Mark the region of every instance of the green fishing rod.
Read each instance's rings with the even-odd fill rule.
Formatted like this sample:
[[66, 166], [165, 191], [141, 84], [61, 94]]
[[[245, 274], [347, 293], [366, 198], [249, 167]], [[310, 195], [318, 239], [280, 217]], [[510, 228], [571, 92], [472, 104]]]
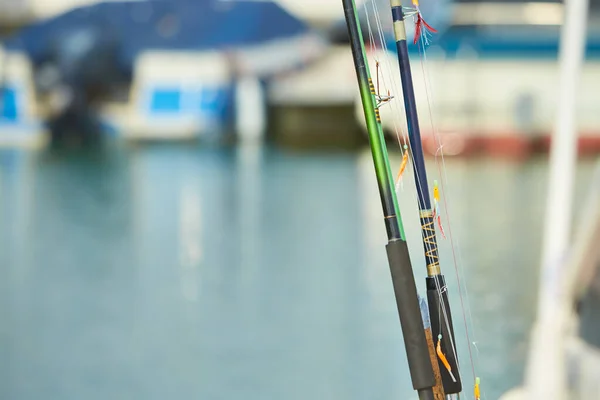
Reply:
[[400, 320], [412, 383], [421, 400], [436, 400], [440, 397], [434, 394], [435, 379], [431, 355], [432, 348], [428, 345], [426, 334], [404, 231], [398, 205], [379, 113], [375, 96], [375, 90], [370, 75], [365, 53], [364, 43], [354, 0], [342, 0], [350, 39], [352, 52], [368, 133], [375, 170], [383, 211], [388, 240], [386, 248], [396, 302]]
[[[412, 156], [414, 177], [417, 191], [423, 242], [427, 272], [426, 284], [430, 318], [434, 340], [439, 341], [438, 362], [444, 390], [447, 395], [462, 392], [462, 386], [458, 364], [453, 325], [446, 284], [440, 267], [434, 218], [428, 186], [413, 84], [409, 59], [404, 20], [406, 16], [402, 7], [401, 0], [390, 0], [403, 94], [410, 143]], [[415, 35], [421, 32], [425, 34], [427, 29], [434, 31], [422, 18], [418, 6], [418, 1], [412, 1], [416, 8], [417, 24], [421, 24], [416, 30]], [[415, 43], [424, 38], [416, 36]]]

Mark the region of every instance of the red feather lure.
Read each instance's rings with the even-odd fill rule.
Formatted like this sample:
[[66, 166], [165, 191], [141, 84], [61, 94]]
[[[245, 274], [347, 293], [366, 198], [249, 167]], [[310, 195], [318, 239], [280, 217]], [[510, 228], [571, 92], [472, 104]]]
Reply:
[[415, 24], [415, 33], [414, 37], [413, 44], [416, 44], [421, 36], [425, 31], [428, 31], [433, 33], [437, 33], [438, 31], [427, 23], [423, 18], [420, 12], [417, 12], [417, 20]]

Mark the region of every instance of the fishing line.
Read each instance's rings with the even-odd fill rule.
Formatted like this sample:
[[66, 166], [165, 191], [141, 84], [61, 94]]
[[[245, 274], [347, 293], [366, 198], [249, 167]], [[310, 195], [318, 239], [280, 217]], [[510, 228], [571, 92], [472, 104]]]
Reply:
[[[438, 313], [441, 322], [442, 314], [445, 318], [446, 328], [450, 333], [449, 319], [446, 311], [445, 302], [443, 298], [442, 293], [446, 290], [447, 286], [446, 285], [442, 286], [439, 276], [435, 276], [434, 281], [440, 302], [438, 306], [442, 313]], [[464, 302], [462, 298], [462, 288], [459, 282], [459, 295], [461, 300], [463, 319], [466, 328], [467, 340], [469, 343], [469, 353], [470, 351], [470, 339], [468, 335], [468, 326], [466, 319]], [[416, 42], [420, 39], [423, 50], [429, 42], [427, 35], [428, 35], [428, 30], [422, 29], [420, 37], [415, 37]], [[428, 101], [430, 103], [431, 95], [431, 85], [429, 81], [429, 75], [424, 73], [425, 82]], [[455, 344], [451, 334], [448, 340], [450, 340], [451, 348], [456, 360], [459, 361], [456, 344]], [[376, 2], [372, 2], [375, 11], [376, 19], [378, 22], [378, 26], [380, 37], [382, 36], [382, 28], [379, 21]], [[426, 241], [425, 247], [429, 253], [434, 249], [432, 244]], [[417, 182], [419, 189], [423, 192], [419, 178], [419, 171], [415, 171], [415, 175], [417, 176]], [[418, 9], [416, 10], [409, 10], [407, 14], [413, 16], [413, 17], [419, 13]], [[430, 104], [428, 104], [431, 121], [433, 121], [433, 118]], [[470, 353], [471, 367], [474, 372], [474, 364]], [[460, 279], [457, 268], [455, 262], [455, 272], [457, 275], [457, 279]], [[471, 312], [469, 307], [469, 314], [471, 325], [473, 325]], [[384, 46], [386, 49], [385, 40], [381, 39]], [[414, 153], [411, 147], [411, 158]], [[446, 198], [444, 194], [444, 200], [446, 205]], [[395, 79], [393, 83], [397, 86]], [[395, 186], [398, 187], [398, 181]], [[433, 231], [435, 232], [435, 227], [433, 227]], [[449, 220], [447, 224], [450, 224]], [[453, 258], [456, 258], [455, 254]], [[412, 159], [414, 165], [414, 158], [413, 160]], [[439, 163], [438, 168], [439, 170]], [[418, 202], [418, 195], [417, 200]]]
[[[370, 43], [370, 47], [373, 48], [375, 48], [375, 42], [373, 33], [371, 27], [369, 14], [368, 13], [367, 5], [365, 2], [364, 7], [364, 9], [366, 16], [367, 25], [368, 29]], [[374, 57], [377, 62], [376, 54]]]
[[[443, 315], [445, 322], [447, 332], [452, 332], [449, 323], [449, 317], [446, 310], [446, 305], [442, 293], [446, 290], [442, 286], [438, 276], [435, 276], [434, 281], [439, 300], [438, 309], [439, 322], [438, 326], [442, 326], [441, 320]], [[389, 54], [383, 32], [383, 28], [379, 16], [379, 11], [375, 0], [371, 0], [372, 5], [381, 45], [386, 55]], [[410, 146], [410, 157], [414, 163], [414, 153], [410, 144], [410, 140], [407, 140], [408, 136], [408, 132], [402, 131], [402, 135], [404, 140], [404, 146]], [[436, 249], [431, 242], [424, 239], [426, 253], [433, 254]], [[459, 360], [455, 343], [451, 335], [449, 335], [451, 350], [456, 360]], [[416, 169], [412, 169], [417, 177], [416, 183], [422, 194], [424, 191], [419, 177], [420, 172]], [[393, 117], [392, 119], [398, 140], [398, 144], [402, 146], [396, 121]], [[404, 113], [404, 103], [396, 104], [396, 111]], [[394, 75], [392, 75], [394, 89], [398, 89], [398, 84]], [[426, 238], [430, 238], [435, 236], [435, 223], [432, 221], [432, 235]], [[389, 57], [386, 57], [386, 61], [389, 71], [391, 68]], [[382, 75], [383, 86], [387, 89], [387, 83]], [[369, 33], [372, 38], [372, 33], [370, 23], [368, 24]], [[419, 198], [417, 193], [415, 193], [415, 199], [419, 205]], [[396, 190], [400, 181], [401, 175], [396, 183]], [[435, 332], [437, 337], [441, 336], [441, 332]], [[436, 261], [439, 263], [439, 253]], [[365, 6], [365, 10], [368, 14], [368, 11]], [[457, 372], [460, 374], [460, 368]]]
[[[371, 0], [372, 7], [379, 36], [380, 43], [386, 57], [386, 63], [389, 71], [393, 70], [392, 69], [388, 55], [389, 55], [378, 10], [378, 8], [374, 0]], [[400, 135], [400, 131], [402, 131], [402, 137], [404, 140], [404, 149], [411, 145], [408, 139], [408, 134], [403, 130], [399, 130], [395, 120], [393, 117], [392, 120], [398, 143], [402, 150], [402, 141]], [[438, 313], [440, 320], [443, 313], [445, 318], [448, 332], [451, 332], [448, 323], [448, 318], [444, 301], [442, 296], [438, 296], [440, 300], [439, 305], [443, 311]], [[365, 3], [365, 11], [367, 18], [367, 22], [371, 44], [374, 49], [374, 37], [370, 22], [368, 10]], [[430, 242], [425, 244], [427, 252], [433, 254], [434, 248]], [[457, 361], [456, 347], [450, 334], [451, 347]], [[404, 104], [395, 104], [396, 112], [403, 112]], [[387, 81], [383, 73], [381, 79], [386, 90], [388, 89]], [[439, 280], [436, 279], [437, 292], [441, 294], [442, 290]], [[392, 75], [394, 89], [398, 88], [394, 75]], [[399, 176], [396, 183], [396, 191], [398, 191], [398, 184], [403, 176]], [[381, 65], [378, 58], [375, 54], [374, 58], [378, 66]], [[423, 191], [420, 180], [416, 179], [422, 193]], [[411, 151], [409, 153], [414, 165], [413, 151]], [[435, 225], [432, 224], [433, 238], [435, 235]], [[418, 194], [415, 193], [416, 200], [419, 202]], [[418, 170], [414, 169], [414, 170], [418, 177]], [[377, 70], [379, 81], [379, 67]], [[456, 380], [449, 371], [454, 381]], [[438, 337], [442, 335], [438, 331]], [[443, 325], [439, 322], [438, 326]], [[396, 93], [400, 92], [395, 90]], [[432, 350], [435, 352], [435, 348]], [[460, 370], [457, 372], [460, 374]], [[439, 338], [438, 345], [439, 347]]]
[[[441, 326], [441, 314], [443, 314], [447, 331], [451, 332], [449, 321], [445, 305], [444, 299], [442, 295], [444, 291], [447, 291], [447, 282], [443, 287], [439, 276], [434, 276], [434, 280], [440, 303], [439, 307], [441, 311], [440, 316], [440, 322], [439, 326]], [[426, 94], [428, 103], [428, 109], [431, 123], [433, 124], [433, 117], [429, 99], [430, 94], [426, 84], [429, 77], [426, 73], [423, 67], [421, 47], [418, 48], [421, 56], [421, 64], [425, 81]], [[449, 335], [450, 345], [451, 343], [451, 349], [457, 361], [460, 361], [458, 355], [457, 348], [452, 335]], [[427, 34], [427, 31], [422, 29], [420, 41], [424, 53], [425, 49], [426, 41], [421, 38]], [[465, 313], [465, 309], [463, 305], [461, 308], [463, 320], [465, 320], [465, 325], [466, 327]], [[458, 286], [462, 306], [462, 296], [460, 282]], [[469, 350], [470, 353], [470, 341], [467, 329], [467, 338]], [[473, 372], [475, 376], [471, 353], [470, 356], [471, 364]], [[462, 379], [461, 369], [459, 368], [458, 372]], [[444, 202], [447, 198], [444, 196]], [[439, 246], [438, 248], [438, 254], [439, 252]], [[457, 270], [455, 265], [455, 271]], [[442, 192], [443, 196], [444, 192]], [[475, 379], [474, 375], [473, 379]]]
[[[343, 0], [344, 9], [352, 46], [353, 58], [361, 92], [361, 97], [374, 159], [384, 214], [392, 216], [399, 212], [395, 192], [388, 193], [393, 180], [390, 174], [390, 168], [381, 128], [381, 121], [378, 107], [374, 109], [375, 92], [365, 57], [365, 50], [360, 31], [360, 25], [353, 0]], [[410, 321], [411, 337], [405, 337], [405, 345], [409, 358], [409, 363], [417, 369], [411, 372], [414, 387], [419, 393], [419, 397], [433, 398], [435, 392], [431, 385], [432, 380], [431, 371], [423, 362], [427, 359], [427, 345], [420, 333], [417, 325], [427, 316], [418, 315], [418, 307], [401, 308], [400, 304], [404, 307], [405, 301], [410, 303], [415, 301], [417, 296], [416, 288], [411, 275], [406, 284], [406, 290], [400, 292], [396, 291], [396, 301], [402, 300], [398, 305], [401, 316], [407, 316], [406, 321]], [[386, 220], [386, 226], [388, 233], [388, 244], [395, 252], [390, 255], [388, 250], [390, 268], [394, 268], [410, 266], [404, 234], [399, 220], [395, 225], [393, 220]], [[437, 271], [437, 262], [433, 259], [428, 259], [430, 275], [435, 275]], [[417, 153], [415, 160], [419, 162], [418, 168], [422, 167], [421, 153]], [[412, 113], [412, 99], [405, 98], [410, 104]], [[436, 296], [430, 286], [429, 294]], [[437, 363], [432, 359], [434, 366], [437, 371]], [[429, 355], [434, 358], [429, 345]], [[429, 286], [434, 285], [433, 281], [429, 279]], [[395, 289], [399, 289], [395, 279]], [[394, 240], [401, 237], [402, 241]], [[455, 368], [455, 359], [452, 366]], [[416, 357], [422, 361], [418, 362]], [[438, 302], [437, 297], [433, 298]]]
[[[389, 56], [389, 52], [384, 34], [383, 26], [381, 22], [378, 6], [375, 0], [371, 0], [371, 4], [379, 37], [380, 45], [383, 50], [387, 71], [393, 70]], [[398, 126], [396, 119], [391, 118], [395, 134], [402, 157], [410, 158], [414, 165], [413, 151], [410, 148], [410, 142], [408, 138], [408, 132]], [[395, 74], [391, 74], [391, 91], [387, 83], [385, 74], [381, 72], [381, 79], [385, 90], [392, 93], [401, 93], [400, 87], [397, 82]], [[397, 115], [404, 115], [405, 110], [403, 102], [399, 101], [393, 102], [390, 106]], [[394, 183], [397, 196], [403, 187], [403, 175], [399, 173]], [[365, 11], [367, 14], [367, 21], [369, 32], [371, 38], [372, 46], [375, 47], [371, 26], [369, 21], [368, 10], [365, 2]], [[374, 56], [376, 63], [381, 64], [376, 54]], [[418, 203], [418, 196], [415, 192], [415, 197]], [[407, 149], [411, 150], [406, 155]], [[431, 248], [427, 250], [433, 250]]]
[[[391, 63], [389, 58], [389, 54], [385, 38], [381, 21], [379, 15], [378, 7], [375, 0], [370, 0], [372, 7], [379, 38], [381, 48], [383, 50], [387, 71], [391, 71], [392, 69]], [[394, 127], [394, 132], [396, 136], [401, 153], [403, 156], [405, 150], [404, 149], [407, 145], [407, 134], [402, 128], [398, 128], [395, 118], [392, 118], [392, 122]], [[391, 76], [392, 84], [392, 90], [388, 87], [385, 75], [381, 72], [381, 78], [384, 89], [392, 93], [397, 93], [398, 86], [393, 73]], [[365, 12], [367, 16], [367, 22], [369, 33], [372, 39], [373, 34], [369, 20], [370, 20], [367, 7], [367, 3], [365, 3]], [[375, 61], [379, 64], [381, 64], [375, 52], [374, 57]], [[394, 107], [398, 109], [398, 102], [392, 101]], [[373, 48], [375, 48], [375, 43], [373, 39], [372, 42]], [[399, 182], [395, 182], [395, 186], [397, 186]], [[396, 111], [404, 111], [400, 109]], [[379, 75], [379, 70], [376, 71]], [[393, 108], [391, 104], [389, 105]]]
[[[425, 47], [429, 42], [427, 30], [422, 30], [420, 36], [415, 39], [420, 39], [423, 52], [419, 49], [421, 56], [421, 64], [425, 81], [425, 87], [428, 103], [428, 109], [431, 123], [433, 127], [433, 119], [431, 103], [431, 89], [430, 76], [426, 73], [423, 62]], [[469, 329], [466, 317], [464, 302], [462, 296], [462, 286], [460, 283], [460, 276], [457, 266], [453, 236], [451, 236], [451, 244], [453, 253], [455, 272], [457, 276], [462, 315], [465, 326], [469, 350], [469, 354], [474, 377], [475, 380], [475, 369], [470, 347], [471, 343], [469, 335]], [[444, 299], [442, 295], [447, 289], [446, 285], [442, 285], [439, 276], [434, 276], [434, 281], [439, 300], [439, 310], [438, 315], [440, 320], [438, 325], [441, 326], [441, 320], [443, 314], [447, 331], [451, 332]], [[381, 46], [386, 56], [389, 55], [379, 14], [378, 6], [374, 0], [371, 0], [371, 3]], [[401, 152], [403, 153], [402, 138], [403, 140], [405, 149], [408, 135], [404, 130], [399, 130], [395, 119], [392, 118], [393, 125]], [[367, 6], [365, 5], [365, 12], [367, 15], [367, 21], [370, 39], [372, 48], [375, 48], [375, 41], [373, 31], [371, 25]], [[456, 360], [459, 361], [456, 345], [451, 334], [449, 338], [452, 351]], [[444, 175], [446, 179], [442, 180], [442, 192], [444, 196], [444, 204], [447, 213], [447, 200], [445, 194], [445, 188], [444, 184], [447, 184], [447, 175]], [[392, 76], [392, 87], [395, 93], [400, 93], [396, 79]], [[422, 193], [424, 192], [419, 178], [419, 172], [414, 170], [417, 180], [417, 184]], [[385, 90], [389, 90], [385, 75], [382, 73], [381, 79]], [[392, 107], [400, 112], [404, 112], [404, 104], [396, 104]], [[435, 249], [430, 242], [425, 242], [425, 247], [429, 253]], [[435, 136], [439, 143], [439, 147], [436, 153], [437, 160], [437, 153], [442, 150], [442, 146], [440, 138]], [[390, 63], [389, 57], [386, 57], [386, 63], [388, 70], [392, 70]], [[403, 176], [399, 176], [396, 182], [396, 190], [398, 193], [398, 186]], [[470, 322], [473, 327], [473, 321], [470, 308], [468, 308]], [[410, 151], [410, 157], [414, 165], [413, 151], [411, 146]], [[416, 15], [418, 10], [414, 11], [409, 11], [406, 15]], [[374, 55], [377, 66], [381, 65], [377, 56], [378, 55]], [[448, 214], [446, 219], [451, 234], [451, 228]], [[441, 174], [439, 162], [437, 162], [438, 166], [438, 172]], [[432, 229], [435, 234], [435, 221]], [[377, 68], [378, 78], [379, 80], [379, 68]], [[461, 375], [460, 367], [457, 374]], [[419, 202], [417, 193], [415, 196]], [[410, 146], [410, 140], [407, 145]]]
[[[387, 44], [383, 36], [383, 30], [380, 18], [379, 17], [379, 11], [375, 0], [371, 0], [380, 39], [381, 45], [386, 55], [388, 54]], [[442, 314], [443, 315], [448, 325], [448, 317], [444, 306], [445, 303], [441, 294], [444, 291], [437, 276], [435, 280], [436, 286], [436, 290], [440, 296], [440, 302], [439, 306], [442, 310], [442, 312], [438, 314], [441, 321]], [[407, 131], [401, 130], [404, 141], [404, 146], [408, 145], [410, 149], [409, 155], [414, 165], [414, 157]], [[399, 135], [399, 131], [396, 124], [396, 121], [393, 117], [392, 119], [398, 140], [398, 145], [402, 145]], [[402, 116], [404, 113], [404, 104], [396, 102], [395, 106], [397, 112], [402, 112]], [[426, 251], [430, 253], [435, 249], [430, 242], [425, 242]], [[394, 75], [392, 73], [393, 88], [398, 90], [398, 84]], [[420, 179], [417, 179], [416, 182], [421, 192], [424, 192]], [[458, 359], [454, 343], [451, 343], [453, 352], [457, 361]], [[391, 71], [391, 67], [389, 57], [386, 57], [386, 63]], [[383, 85], [387, 89], [387, 83], [384, 77], [382, 77]], [[413, 169], [417, 177], [419, 177], [419, 170]], [[415, 193], [415, 198], [418, 204], [419, 202], [418, 194]], [[432, 227], [433, 231], [435, 232], [435, 226]], [[449, 326], [447, 325], [448, 332], [450, 332]], [[371, 29], [369, 23], [368, 25], [369, 30]], [[395, 182], [397, 187], [399, 182]], [[441, 326], [441, 323], [437, 324]]]
[[[381, 45], [386, 55], [389, 54], [383, 32], [383, 28], [380, 20], [378, 7], [375, 0], [371, 0], [380, 39]], [[408, 146], [410, 150], [409, 155], [414, 165], [414, 155], [407, 131], [401, 130], [404, 141], [404, 146]], [[420, 173], [417, 169], [412, 169], [417, 177], [416, 184], [422, 193], [424, 192], [420, 179], [418, 179]], [[446, 317], [446, 322], [448, 325], [448, 317], [444, 306], [445, 304], [441, 295], [440, 298], [440, 305], [443, 309], [443, 312], [439, 314], [441, 319], [442, 314]], [[396, 111], [404, 114], [405, 111], [403, 102], [395, 102]], [[435, 280], [436, 286], [436, 291], [440, 294], [444, 291], [437, 277]], [[395, 118], [392, 119], [398, 140], [398, 144], [402, 146]], [[435, 249], [430, 242], [425, 242], [425, 246], [428, 253], [432, 253]], [[398, 93], [398, 84], [394, 75], [392, 74], [393, 87]], [[452, 342], [453, 352], [457, 361], [458, 358], [454, 344]], [[386, 57], [386, 61], [389, 71], [391, 68], [389, 57]], [[418, 204], [419, 204], [418, 194], [415, 192], [415, 198]], [[387, 90], [387, 84], [384, 78], [382, 77], [383, 83]], [[432, 229], [435, 234], [435, 225]], [[395, 182], [397, 187], [399, 182]], [[449, 332], [449, 326], [447, 326]]]
[[[438, 315], [439, 321], [438, 326], [442, 326], [441, 320], [443, 315], [447, 332], [452, 332], [449, 323], [449, 316], [447, 315], [446, 306], [442, 293], [447, 290], [447, 285], [442, 286], [439, 276], [435, 276], [434, 281], [439, 300], [438, 308], [439, 306]], [[383, 35], [383, 30], [379, 15], [377, 4], [372, 0], [372, 5], [378, 30], [380, 41], [386, 55], [388, 54], [386, 41]], [[435, 223], [433, 220], [431, 230], [433, 235], [424, 237], [424, 242], [426, 250], [426, 254], [433, 254], [436, 249], [431, 242], [425, 239], [435, 237]], [[456, 345], [450, 333], [449, 338], [451, 350], [456, 360], [459, 361]], [[417, 184], [422, 194], [424, 192], [419, 176], [419, 170], [413, 169], [417, 178]], [[402, 145], [399, 137], [395, 119], [392, 119], [396, 132], [398, 138], [398, 142], [400, 146]], [[396, 183], [396, 190], [398, 193], [398, 187], [402, 176], [400, 175]], [[392, 74], [393, 83], [396, 89], [398, 88], [397, 82]], [[396, 104], [397, 111], [403, 111], [404, 106], [400, 109], [399, 104]], [[403, 132], [403, 137], [406, 145], [407, 134]], [[381, 78], [387, 90], [387, 84], [384, 77]], [[413, 152], [411, 147], [410, 155], [414, 164]], [[391, 70], [389, 58], [386, 61], [389, 69]], [[415, 193], [416, 200], [419, 202], [418, 194]], [[438, 341], [442, 332], [436, 332], [438, 335]], [[410, 14], [414, 15], [419, 11], [414, 11]], [[460, 368], [458, 368], [458, 374], [461, 375]], [[439, 253], [436, 261], [439, 262]], [[453, 382], [457, 380], [452, 376]], [[372, 38], [372, 32], [370, 29], [370, 34]], [[453, 373], [449, 370], [451, 377]], [[425, 35], [428, 32], [424, 31]], [[410, 140], [408, 142], [410, 147]], [[379, 64], [378, 60], [375, 61]], [[400, 92], [396, 90], [395, 92]]]
[[[419, 49], [422, 73], [425, 81], [425, 88], [430, 119], [430, 123], [433, 135], [438, 145], [435, 156], [439, 174], [441, 178], [441, 189], [444, 200], [444, 208], [446, 212], [446, 221], [448, 228], [453, 258], [454, 267], [459, 291], [459, 296], [461, 303], [462, 315], [465, 328], [465, 332], [468, 343], [468, 349], [471, 365], [473, 375], [473, 379], [477, 380], [476, 368], [472, 353], [471, 346], [474, 345], [477, 351], [476, 357], [479, 364], [479, 352], [475, 344], [477, 342], [475, 332], [474, 322], [470, 305], [469, 293], [466, 284], [466, 275], [464, 271], [464, 265], [458, 241], [453, 235], [448, 201], [445, 189], [448, 184], [447, 170], [443, 150], [443, 144], [440, 136], [435, 128], [435, 124], [432, 109], [433, 100], [432, 91], [431, 77], [428, 70], [429, 65], [427, 61], [426, 43], [422, 39]], [[466, 307], [463, 298], [463, 290], [467, 301]], [[441, 166], [439, 161], [441, 157]], [[472, 335], [473, 341], [470, 340]]]
[[[371, 2], [373, 9], [381, 46], [386, 55], [389, 55], [387, 44], [384, 36], [382, 24], [379, 15], [379, 10], [375, 0], [371, 0]], [[402, 132], [402, 138], [404, 141], [404, 146], [410, 146], [410, 140], [408, 140], [408, 133], [402, 129], [398, 129], [395, 118], [391, 118], [398, 138], [398, 143], [401, 148], [401, 153], [403, 153], [402, 144], [400, 137], [399, 131]], [[395, 93], [400, 93], [401, 89], [393, 73], [391, 77], [392, 83], [392, 87]], [[405, 111], [403, 102], [395, 102], [396, 111], [401, 112], [403, 116]], [[388, 70], [392, 70], [391, 62], [387, 56], [386, 61]], [[382, 80], [386, 89], [389, 89], [385, 80], [385, 77], [382, 73]], [[414, 160], [412, 147], [410, 147], [410, 156], [414, 165]], [[423, 192], [423, 188], [421, 187], [420, 180], [418, 180], [419, 189]], [[370, 24], [368, 23], [369, 32], [372, 35]], [[417, 12], [413, 10], [409, 15], [413, 15]], [[416, 176], [419, 177], [419, 172], [415, 171]], [[418, 202], [418, 197], [415, 193], [417, 200]], [[432, 248], [428, 249], [432, 251]]]
[[[396, 119], [392, 117], [392, 121], [401, 153], [404, 159], [405, 153], [409, 148], [408, 156], [414, 165], [414, 158], [412, 149], [407, 131], [398, 128]], [[381, 22], [378, 6], [375, 0], [371, 0], [371, 2], [379, 35], [381, 46], [386, 56], [386, 63], [389, 72], [393, 69], [389, 56], [389, 52], [384, 34], [383, 26]], [[405, 110], [404, 103], [400, 101], [396, 101], [393, 107], [398, 115], [405, 115]], [[396, 79], [396, 75], [392, 74], [391, 76], [393, 93], [401, 93], [401, 87]], [[403, 175], [400, 173], [395, 182], [395, 188], [398, 196], [402, 185], [403, 179]], [[382, 73], [382, 79], [385, 89], [389, 91], [384, 75]], [[433, 249], [430, 244], [426, 244], [428, 252], [431, 252]], [[418, 204], [419, 201], [417, 192], [414, 194]], [[419, 188], [423, 192], [419, 179], [418, 181]], [[419, 172], [415, 171], [418, 178]]]
[[[454, 237], [452, 232], [448, 207], [448, 201], [444, 191], [447, 184], [447, 172], [443, 150], [443, 144], [440, 136], [436, 129], [432, 110], [434, 99], [432, 95], [432, 90], [431, 77], [429, 73], [425, 43], [422, 41], [419, 49], [422, 72], [425, 80], [425, 87], [428, 105], [428, 110], [432, 132], [438, 145], [435, 156], [438, 169], [438, 175], [443, 176], [441, 188], [444, 201], [444, 206], [446, 213], [446, 220], [449, 231], [449, 236], [451, 243], [451, 247], [453, 254], [454, 265], [463, 313], [467, 339], [469, 343], [469, 350], [472, 366], [474, 368], [472, 356], [470, 347], [472, 342], [469, 336], [469, 330], [465, 316], [468, 314], [474, 341], [476, 341], [474, 333], [474, 326], [468, 292], [466, 285], [462, 285], [461, 281], [466, 281], [466, 275], [464, 272], [464, 267], [460, 253], [460, 248], [458, 244], [458, 239], [455, 247], [454, 242]], [[467, 306], [464, 305], [462, 294], [463, 289], [467, 298]], [[440, 168], [439, 158], [442, 159], [443, 168]], [[457, 262], [457, 251], [459, 254], [458, 258], [461, 262]], [[475, 372], [473, 369], [474, 379], [475, 379]]]
[[[450, 328], [449, 316], [447, 314], [446, 304], [442, 294], [447, 290], [447, 286], [442, 284], [438, 275], [434, 276], [434, 281], [439, 300], [438, 310], [439, 322], [438, 326], [442, 327], [441, 320], [443, 314], [447, 331], [448, 333], [453, 332]], [[457, 362], [459, 362], [459, 358], [456, 345], [451, 334], [449, 334], [449, 338], [451, 350]], [[429, 241], [425, 241], [425, 246], [428, 253], [433, 253], [433, 250], [438, 250], [438, 255], [437, 261], [439, 264], [439, 247], [434, 247]], [[416, 168], [414, 172], [417, 177], [416, 181], [421, 193], [425, 193], [422, 187], [419, 172]], [[409, 9], [409, 15], [415, 18], [419, 11]], [[432, 225], [433, 237], [435, 234], [435, 221], [433, 221]], [[421, 30], [421, 36], [422, 36], [427, 34], [427, 30]], [[412, 158], [414, 153], [411, 146], [410, 153]], [[460, 367], [458, 373], [461, 377]], [[417, 200], [419, 203], [418, 195], [416, 193]], [[437, 335], [441, 335], [440, 331]], [[422, 44], [425, 41], [421, 40]], [[464, 308], [463, 311], [463, 318], [464, 316]], [[414, 163], [414, 157], [413, 159], [413, 165]]]
[[[465, 326], [465, 333], [469, 355], [470, 364], [473, 375], [473, 379], [476, 380], [475, 368], [471, 348], [471, 342], [469, 334], [469, 330], [465, 308], [462, 292], [463, 288], [461, 284], [458, 269], [455, 262], [454, 267], [457, 280], [460, 302], [461, 300], [461, 310], [463, 322]], [[441, 294], [443, 289], [441, 287], [442, 285], [437, 275], [434, 278], [436, 289], [440, 298], [440, 308], [444, 314], [445, 318], [446, 329], [450, 332], [449, 318], [446, 312], [446, 308], [441, 306], [445, 303]], [[451, 349], [457, 361], [460, 362], [457, 346], [451, 334], [448, 339], [449, 339], [451, 345]], [[430, 90], [426, 81], [426, 92], [428, 99], [428, 107], [431, 120], [432, 118], [432, 114], [430, 100]], [[453, 241], [451, 236], [451, 245], [454, 261], [456, 258]], [[446, 219], [450, 235], [451, 233], [451, 224], [447, 218]], [[435, 156], [441, 151], [443, 151], [441, 142]], [[446, 195], [442, 187], [442, 194], [444, 197], [444, 203], [446, 206]], [[470, 309], [468, 309], [469, 317], [472, 326], [473, 324]], [[423, 48], [428, 41], [421, 40]], [[459, 367], [458, 375], [462, 377], [461, 367]], [[424, 73], [424, 77], [427, 82], [428, 75]], [[438, 173], [439, 171], [439, 162], [438, 164]]]

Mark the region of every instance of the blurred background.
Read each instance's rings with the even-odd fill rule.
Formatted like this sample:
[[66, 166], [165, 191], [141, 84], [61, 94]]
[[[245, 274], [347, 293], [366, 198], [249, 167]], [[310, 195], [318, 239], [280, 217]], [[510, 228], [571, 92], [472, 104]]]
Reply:
[[[386, 237], [341, 0], [224, 1], [210, 0], [95, 1], [91, 0], [1, 0], [0, 9], [0, 399], [312, 399], [414, 399], [384, 248]], [[447, 177], [445, 215], [450, 216], [455, 250], [447, 239], [440, 242], [442, 268], [448, 276], [461, 275], [468, 307], [462, 310], [457, 279], [448, 281], [462, 363], [469, 367], [468, 347], [473, 350], [486, 399], [495, 399], [522, 380], [536, 306], [548, 171], [548, 152], [558, 107], [558, 45], [565, 10], [562, 1], [481, 1], [421, 0], [421, 10], [435, 29], [423, 69], [417, 45], [410, 47], [430, 180]], [[600, 148], [600, 1], [590, 0], [586, 53], [577, 103], [578, 158], [573, 207], [576, 219], [586, 217], [583, 201], [593, 182], [592, 173]], [[423, 290], [425, 271], [414, 183], [406, 178], [399, 199], [418, 287]], [[406, 124], [391, 108], [381, 109], [393, 170], [401, 163], [393, 127]], [[390, 58], [381, 75], [397, 75], [394, 53], [369, 46], [369, 60]], [[377, 0], [386, 36], [382, 42], [394, 49], [388, 2]], [[446, 153], [442, 170], [435, 155], [434, 125]], [[472, 327], [474, 345], [465, 340], [465, 326]], [[434, 94], [427, 98], [424, 80], [429, 80]], [[363, 23], [369, 18], [358, 0]]]

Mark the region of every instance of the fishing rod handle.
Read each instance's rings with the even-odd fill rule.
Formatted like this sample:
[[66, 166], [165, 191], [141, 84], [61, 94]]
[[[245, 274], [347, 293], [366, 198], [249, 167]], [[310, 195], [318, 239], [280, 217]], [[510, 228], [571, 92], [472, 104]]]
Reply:
[[412, 383], [415, 390], [421, 391], [432, 388], [435, 384], [435, 379], [425, 334], [417, 292], [407, 245], [404, 240], [393, 240], [388, 242], [386, 247], [398, 313], [400, 320]]

